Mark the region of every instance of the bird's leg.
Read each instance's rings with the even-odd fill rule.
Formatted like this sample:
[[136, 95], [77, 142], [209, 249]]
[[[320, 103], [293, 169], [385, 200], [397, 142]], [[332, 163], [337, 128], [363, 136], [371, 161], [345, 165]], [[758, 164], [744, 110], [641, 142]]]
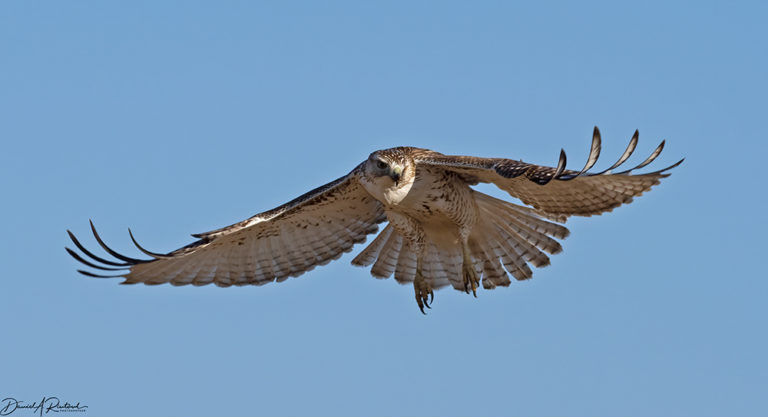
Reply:
[[387, 217], [393, 227], [399, 233], [405, 238], [408, 243], [408, 248], [416, 257], [416, 269], [413, 282], [416, 301], [419, 308], [423, 314], [426, 314], [423, 307], [431, 308], [430, 305], [434, 298], [434, 294], [431, 285], [425, 278], [422, 273], [423, 259], [426, 253], [426, 236], [423, 228], [419, 221], [410, 216], [392, 211], [386, 211]]
[[420, 254], [417, 259], [416, 273], [415, 274], [414, 283], [415, 297], [418, 305], [422, 313], [425, 314], [424, 307], [431, 308], [429, 304], [434, 300], [434, 294], [430, 284], [425, 280], [422, 271], [422, 259]]
[[475, 269], [471, 254], [468, 246], [468, 242], [464, 241], [462, 244], [462, 253], [463, 257], [462, 272], [465, 291], [468, 295], [471, 289], [473, 296], [477, 298], [476, 291], [479, 286], [479, 278]]

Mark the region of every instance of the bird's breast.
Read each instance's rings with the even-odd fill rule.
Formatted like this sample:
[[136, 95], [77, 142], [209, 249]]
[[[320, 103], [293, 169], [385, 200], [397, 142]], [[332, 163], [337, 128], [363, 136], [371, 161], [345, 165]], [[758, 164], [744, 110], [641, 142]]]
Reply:
[[384, 200], [385, 204], [392, 206], [398, 206], [404, 202], [411, 192], [414, 183], [412, 180], [411, 182], [403, 184], [398, 187], [391, 187], [384, 190], [382, 195]]
[[403, 188], [387, 190], [385, 197], [389, 206], [398, 211], [421, 220], [430, 219], [434, 219], [445, 214], [448, 208], [446, 199], [450, 199], [449, 192], [445, 186], [445, 178], [441, 175], [437, 175], [429, 169], [419, 169], [412, 182], [408, 184], [404, 184]]
[[385, 205], [386, 209], [407, 215], [413, 218], [421, 220], [436, 221], [442, 218], [451, 218], [461, 208], [463, 200], [467, 197], [466, 193], [460, 192], [469, 190], [465, 183], [457, 184], [455, 176], [447, 175], [445, 171], [420, 167], [409, 181], [396, 185], [387, 177], [381, 177], [363, 180], [363, 185], [371, 195]]
[[384, 176], [380, 177], [368, 178], [364, 177], [359, 180], [368, 193], [386, 206], [391, 207], [395, 207], [399, 205], [408, 197], [414, 182], [412, 179], [408, 182], [402, 182], [396, 185], [389, 177]]

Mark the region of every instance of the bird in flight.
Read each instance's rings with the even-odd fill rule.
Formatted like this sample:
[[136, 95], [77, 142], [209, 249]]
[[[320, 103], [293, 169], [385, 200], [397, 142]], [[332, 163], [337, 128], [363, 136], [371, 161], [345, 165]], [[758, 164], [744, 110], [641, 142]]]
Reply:
[[[157, 253], [144, 249], [129, 231], [130, 239], [149, 260], [122, 255], [106, 245], [91, 222], [91, 228], [96, 241], [113, 259], [105, 259], [86, 249], [71, 231], [67, 231], [73, 243], [86, 257], [69, 248], [65, 248], [70, 255], [87, 266], [110, 274], [79, 270], [84, 275], [101, 278], [124, 277], [123, 284], [217, 285], [221, 287], [264, 284], [297, 276], [340, 257], [378, 230], [378, 225], [387, 222], [380, 234], [351, 261], [353, 265], [371, 267], [370, 273], [377, 278], [393, 277], [401, 284], [412, 283], [417, 304], [422, 313], [434, 300], [434, 290], [447, 286], [474, 295], [481, 284], [486, 289], [511, 285], [510, 275], [519, 281], [533, 277], [530, 265], [542, 267], [551, 263], [547, 254], [557, 254], [563, 249], [556, 239], [565, 239], [570, 232], [562, 225], [570, 215], [589, 216], [610, 211], [647, 191], [684, 160], [654, 172], [632, 175], [633, 171], [645, 167], [658, 157], [664, 146], [664, 140], [647, 159], [632, 169], [614, 173], [632, 154], [638, 142], [638, 131], [634, 133], [624, 153], [610, 168], [596, 173], [589, 172], [599, 157], [601, 146], [600, 131], [595, 127], [588, 161], [580, 172], [566, 169], [566, 156], [562, 149], [557, 167], [547, 167], [509, 159], [446, 155], [430, 150], [412, 147], [399, 147], [376, 151], [346, 175], [308, 192], [281, 206], [220, 229], [193, 235], [197, 240], [170, 253]], [[470, 188], [479, 183], [492, 183], [529, 207], [498, 199]]]

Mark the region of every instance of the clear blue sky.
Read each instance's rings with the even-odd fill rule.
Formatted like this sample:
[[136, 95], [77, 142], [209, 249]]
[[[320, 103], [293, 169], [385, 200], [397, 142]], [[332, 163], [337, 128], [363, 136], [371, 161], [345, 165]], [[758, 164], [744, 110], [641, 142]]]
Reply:
[[[541, 2], [518, 6], [512, 2], [298, 2], [16, 1], [0, 1], [0, 182], [2, 186], [0, 257], [0, 396], [29, 401], [51, 395], [89, 405], [88, 416], [175, 415], [367, 415], [752, 416], [768, 414], [766, 230], [765, 153], [768, 86], [767, 9], [764, 2]], [[603, 130], [603, 169], [620, 155], [635, 128], [641, 131], [637, 163], [665, 137], [669, 143], [657, 166], [688, 158], [654, 191], [605, 216], [570, 219], [571, 234], [550, 267], [536, 270], [533, 280], [472, 297], [450, 290], [439, 291], [429, 316], [418, 313], [411, 287], [371, 278], [368, 271], [348, 265], [354, 254], [285, 283], [248, 288], [119, 286], [117, 280], [88, 279], [74, 272], [80, 266], [64, 252], [69, 228], [94, 247], [87, 228], [91, 217], [113, 247], [135, 254], [126, 231], [128, 226], [150, 250], [167, 251], [190, 242], [189, 234], [221, 227], [280, 204], [349, 171], [375, 149], [411, 144], [447, 153], [505, 157], [553, 165], [562, 146], [574, 168], [585, 162], [593, 125]]]

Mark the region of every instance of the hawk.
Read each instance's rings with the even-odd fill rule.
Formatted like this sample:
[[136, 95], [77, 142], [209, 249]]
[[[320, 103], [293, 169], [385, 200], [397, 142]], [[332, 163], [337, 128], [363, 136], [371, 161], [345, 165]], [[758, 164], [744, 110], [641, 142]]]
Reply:
[[[392, 277], [401, 284], [412, 283], [417, 304], [422, 313], [434, 300], [434, 290], [448, 286], [475, 296], [480, 283], [486, 289], [511, 285], [510, 275], [519, 281], [533, 277], [530, 265], [541, 268], [551, 262], [547, 255], [561, 252], [562, 248], [557, 239], [565, 239], [570, 232], [562, 225], [570, 215], [591, 216], [610, 211], [647, 191], [683, 161], [654, 172], [635, 175], [631, 173], [649, 164], [662, 152], [664, 141], [639, 166], [620, 172], [612, 172], [629, 158], [638, 144], [638, 131], [634, 133], [624, 153], [609, 169], [595, 173], [589, 173], [600, 155], [601, 143], [599, 130], [595, 126], [589, 157], [583, 169], [576, 171], [566, 169], [566, 156], [562, 150], [556, 167], [546, 167], [508, 159], [445, 155], [434, 151], [412, 147], [399, 147], [376, 151], [346, 175], [308, 192], [281, 206], [220, 229], [193, 235], [198, 240], [169, 253], [157, 253], [144, 249], [129, 230], [130, 239], [149, 260], [122, 255], [106, 245], [91, 222], [91, 229], [98, 244], [115, 259], [106, 259], [88, 251], [68, 229], [68, 234], [74, 244], [89, 260], [68, 247], [65, 251], [87, 267], [114, 272], [111, 276], [78, 269], [84, 275], [101, 278], [124, 277], [123, 284], [217, 285], [221, 287], [264, 284], [297, 276], [340, 257], [378, 230], [378, 225], [387, 222], [380, 234], [351, 261], [353, 265], [368, 267], [375, 278]], [[477, 183], [492, 183], [530, 207], [501, 200], [472, 189]]]

